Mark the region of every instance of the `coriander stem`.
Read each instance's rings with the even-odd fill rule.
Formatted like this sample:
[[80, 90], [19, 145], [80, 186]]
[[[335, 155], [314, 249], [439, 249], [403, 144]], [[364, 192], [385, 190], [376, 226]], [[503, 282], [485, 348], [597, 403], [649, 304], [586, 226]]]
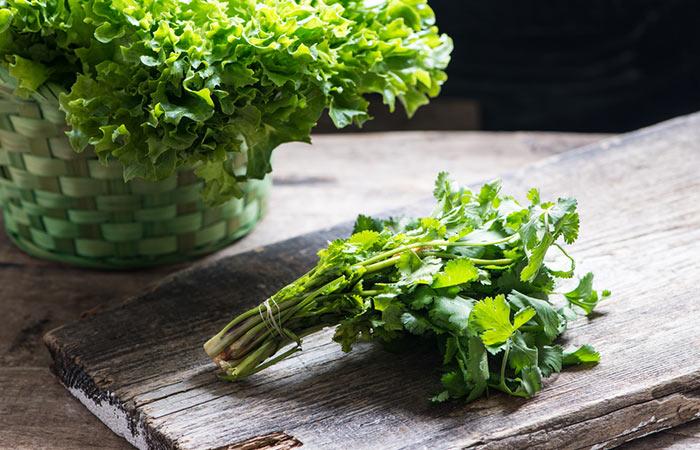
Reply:
[[324, 289], [330, 286], [340, 278], [345, 277], [343, 276], [334, 279], [325, 284], [318, 288], [314, 291], [301, 299], [300, 301], [287, 311], [285, 311], [285, 315], [282, 317], [282, 321], [285, 321], [295, 314], [310, 302], [316, 299], [320, 295], [322, 294]]
[[[212, 357], [218, 354], [234, 340], [238, 337], [226, 334], [234, 327], [250, 317], [258, 315], [260, 306], [256, 306], [241, 314], [236, 317], [231, 321], [216, 335], [207, 341], [204, 345], [205, 352]], [[305, 280], [302, 284], [306, 287], [310, 287], [308, 283], [315, 281], [315, 277], [318, 267], [314, 267], [298, 279]], [[293, 302], [288, 301], [295, 299], [284, 299], [277, 306], [278, 309], [287, 309]], [[280, 304], [285, 304], [284, 308], [280, 308]], [[275, 300], [273, 295], [270, 299]], [[283, 292], [284, 288], [280, 291]]]
[[248, 355], [230, 371], [229, 376], [233, 379], [242, 378], [250, 375], [259, 364], [260, 362], [266, 359], [277, 350], [274, 341], [270, 340], [265, 342]]
[[[395, 264], [400, 260], [400, 255], [396, 255], [391, 258], [368, 265], [364, 265], [367, 261], [361, 263], [366, 269], [366, 274], [376, 272], [382, 270]], [[508, 258], [496, 259], [491, 260], [487, 259], [471, 258], [467, 258], [476, 265], [506, 265], [510, 264], [514, 261]], [[434, 253], [438, 256], [444, 256], [444, 254], [439, 253]]]
[[457, 241], [452, 244], [459, 244], [456, 246], [470, 246], [474, 247], [495, 245], [499, 245], [504, 243], [508, 243], [516, 240], [520, 237], [518, 233], [513, 234], [506, 237], [495, 241], [487, 242], [479, 242]]
[[[260, 323], [260, 317], [261, 305], [258, 305], [235, 318], [220, 332], [208, 340], [204, 345], [205, 352], [211, 357], [218, 355], [231, 344]], [[298, 300], [293, 298], [284, 300], [278, 303], [273, 300], [274, 296], [267, 300], [275, 303], [276, 312], [279, 314], [294, 305]]]
[[384, 293], [384, 291], [375, 289], [376, 290], [364, 290], [358, 293], [358, 295], [363, 296], [375, 296]]
[[[514, 262], [514, 260], [509, 258], [495, 259], [466, 258], [476, 265], [508, 265]], [[421, 254], [428, 256], [437, 256], [446, 259], [456, 259], [461, 257], [458, 255], [452, 254], [445, 252], [441, 252], [432, 251]]]
[[511, 242], [520, 236], [516, 233], [505, 238], [499, 240], [488, 242], [449, 241], [443, 240], [436, 240], [425, 242], [417, 242], [398, 247], [381, 253], [360, 263], [359, 265], [364, 266], [370, 265], [378, 261], [382, 261], [386, 258], [413, 248], [426, 247], [475, 247], [495, 245]]
[[364, 266], [366, 270], [365, 274], [376, 272], [392, 266], [397, 263], [400, 259], [400, 254], [389, 259]]
[[575, 261], [572, 256], [570, 256], [567, 252], [562, 246], [555, 242], [554, 244], [553, 242], [553, 246], [557, 247], [561, 252], [570, 262], [570, 270], [568, 270], [572, 273], [572, 275], [575, 270], [576, 265]]
[[255, 315], [258, 314], [259, 305], [235, 317], [232, 321], [231, 321], [218, 333], [207, 341], [204, 345], [205, 352], [211, 357], [216, 356], [236, 338], [235, 334], [236, 332], [229, 334], [229, 331], [235, 326]]
[[508, 265], [514, 262], [514, 260], [509, 258], [494, 259], [492, 260], [487, 259], [469, 258], [470, 261], [476, 265]]
[[[273, 358], [269, 359], [276, 351], [288, 344], [294, 342], [288, 338], [280, 342], [275, 342], [275, 338], [271, 338], [260, 345], [257, 350], [247, 357], [221, 378], [232, 381], [252, 375], [287, 358], [300, 350], [302, 346], [298, 345], [287, 351]], [[298, 334], [300, 339], [321, 330], [328, 325], [322, 324], [317, 326], [311, 327]], [[274, 348], [273, 352], [268, 354], [270, 347]]]
[[230, 376], [230, 380], [234, 380], [240, 377], [246, 377], [254, 374], [259, 372], [264, 369], [281, 361], [287, 358], [293, 354], [302, 350], [300, 346], [295, 346], [289, 350], [273, 358], [271, 358], [249, 370], [244, 374]]
[[506, 390], [506, 392], [509, 392], [510, 390], [505, 383], [505, 372], [509, 354], [510, 349], [510, 345], [509, 342], [506, 346], [500, 370], [500, 384], [502, 388]]

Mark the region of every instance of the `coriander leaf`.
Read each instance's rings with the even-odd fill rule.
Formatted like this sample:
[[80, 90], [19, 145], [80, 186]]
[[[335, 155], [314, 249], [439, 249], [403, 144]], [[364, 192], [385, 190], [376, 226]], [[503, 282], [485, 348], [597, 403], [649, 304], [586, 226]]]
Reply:
[[545, 346], [539, 347], [538, 356], [539, 361], [538, 364], [544, 377], [549, 377], [551, 374], [560, 372], [563, 364], [563, 351], [561, 346], [556, 345], [554, 346]]
[[364, 231], [375, 231], [377, 232], [382, 231], [383, 225], [381, 220], [373, 218], [369, 216], [363, 215], [358, 215], [355, 222], [353, 229], [353, 234], [358, 233]]
[[[579, 224], [579, 218], [576, 209], [577, 203], [575, 199], [569, 198], [559, 198], [556, 203], [545, 203], [536, 205], [531, 208], [531, 219], [521, 227], [519, 233], [525, 245], [525, 252], [528, 259], [528, 263], [521, 273], [521, 281], [532, 281], [538, 274], [542, 266], [548, 250], [562, 234], [566, 243], [573, 243], [578, 236]], [[559, 272], [557, 276], [563, 276]]]
[[528, 345], [522, 333], [516, 330], [510, 338], [511, 344], [509, 348], [508, 361], [510, 367], [514, 369], [516, 374], [520, 373], [525, 367], [538, 365], [538, 351], [537, 347]]
[[547, 301], [528, 296], [517, 291], [513, 291], [508, 297], [508, 301], [520, 309], [531, 307], [536, 311], [536, 315], [534, 319], [542, 328], [544, 333], [550, 342], [558, 336], [561, 330], [562, 324], [562, 319], [552, 305]]
[[470, 327], [479, 333], [484, 344], [488, 347], [493, 347], [505, 343], [515, 331], [537, 314], [533, 308], [527, 308], [517, 313], [514, 318], [514, 323], [511, 323], [510, 316], [510, 308], [503, 295], [499, 295], [493, 298], [489, 297], [475, 303], [469, 318], [469, 323]]
[[358, 244], [362, 248], [368, 248], [375, 244], [375, 243], [379, 241], [379, 232], [370, 230], [365, 230], [356, 233], [350, 236], [347, 242], [354, 244]]
[[401, 277], [397, 282], [397, 286], [430, 285], [433, 281], [435, 274], [439, 272], [443, 264], [440, 259], [433, 257], [427, 257], [422, 260], [413, 256], [410, 252], [402, 255], [399, 265]]
[[376, 311], [383, 311], [389, 308], [391, 305], [396, 303], [396, 298], [399, 294], [392, 291], [389, 291], [387, 295], [383, 294], [377, 295], [373, 297], [373, 306]]
[[435, 292], [427, 286], [421, 285], [416, 288], [412, 294], [408, 294], [406, 301], [410, 306], [413, 310], [419, 310], [427, 307], [431, 305], [436, 297]]
[[554, 226], [557, 236], [560, 232], [564, 237], [564, 239], [567, 244], [571, 244], [577, 239], [579, 230], [579, 216], [576, 211], [577, 203], [576, 199], [570, 198], [560, 198], [550, 210], [549, 214], [552, 219], [552, 225]]
[[458, 349], [457, 338], [453, 336], [451, 336], [445, 339], [445, 348], [443, 358], [443, 365], [447, 365], [452, 361], [456, 354]]
[[547, 252], [554, 241], [554, 237], [547, 231], [544, 237], [536, 247], [529, 253], [527, 265], [522, 269], [520, 277], [522, 281], [526, 282], [531, 281], [537, 276], [542, 265]]
[[464, 397], [468, 392], [468, 386], [466, 381], [463, 376], [462, 372], [451, 371], [442, 375], [441, 382], [445, 390], [443, 391], [433, 398], [433, 402], [442, 402], [450, 398], [457, 398]]
[[465, 246], [463, 247], [457, 247], [452, 250], [456, 256], [467, 258], [481, 258], [485, 255], [486, 249], [481, 246]]
[[526, 308], [526, 309], [518, 311], [514, 317], [513, 324], [513, 329], [516, 330], [526, 323], [536, 315], [536, 311], [532, 308]]
[[479, 193], [478, 198], [479, 203], [483, 206], [493, 202], [497, 199], [502, 185], [501, 180], [494, 180], [490, 182], [483, 185]]
[[[463, 240], [463, 242], [472, 242], [477, 243], [495, 241], [501, 240], [507, 237], [503, 232], [496, 230], [490, 229], [480, 228], [469, 233]], [[484, 251], [484, 247], [476, 248]]]
[[539, 208], [531, 209], [528, 213], [529, 219], [522, 224], [518, 232], [524, 245], [525, 249], [531, 249], [535, 247], [541, 239], [541, 237], [544, 233], [544, 225], [541, 219], [542, 214]]
[[432, 397], [431, 400], [434, 403], [441, 403], [447, 401], [450, 397], [449, 391], [447, 390], [443, 390], [438, 394]]
[[520, 375], [521, 376], [515, 380], [520, 383], [514, 394], [530, 398], [542, 389], [542, 374], [540, 368], [535, 365], [522, 368]]
[[[512, 230], [516, 231], [521, 230], [529, 216], [529, 210], [525, 209], [510, 212], [506, 217], [504, 226]], [[524, 232], [527, 233], [527, 231]]]
[[588, 363], [598, 363], [600, 360], [600, 354], [590, 345], [587, 344], [575, 349], [570, 349], [563, 352], [563, 360], [562, 362], [564, 366], [576, 365]]
[[350, 352], [353, 344], [360, 340], [365, 340], [370, 338], [372, 334], [367, 312], [363, 312], [355, 316], [348, 318], [340, 322], [334, 333], [333, 340], [334, 341], [340, 344], [343, 352]]
[[466, 340], [455, 338], [450, 338], [453, 343], [452, 348], [456, 349], [455, 354], [459, 371], [448, 371], [441, 379], [444, 390], [432, 399], [437, 402], [453, 398], [467, 397], [465, 401], [469, 402], [483, 395], [488, 385], [489, 374], [487, 353], [485, 348], [478, 337], [472, 337]]
[[432, 329], [431, 323], [425, 318], [421, 316], [412, 313], [406, 312], [401, 315], [401, 321], [405, 329], [411, 333], [417, 335], [423, 335]]
[[481, 396], [487, 388], [490, 374], [489, 373], [488, 361], [486, 349], [480, 339], [476, 337], [470, 337], [468, 343], [468, 360], [466, 366], [472, 388], [466, 400], [468, 402], [472, 401]]
[[432, 288], [443, 288], [461, 284], [476, 280], [478, 277], [478, 270], [469, 259], [457, 259], [447, 262], [447, 263], [442, 271], [436, 274], [432, 283]]
[[436, 218], [429, 217], [427, 218], [423, 218], [419, 221], [421, 226], [426, 232], [426, 234], [434, 238], [438, 238], [446, 233], [446, 227]]
[[579, 307], [584, 310], [587, 315], [591, 314], [596, 306], [599, 300], [597, 292], [592, 288], [593, 274], [589, 272], [585, 276], [581, 278], [576, 288], [564, 294], [566, 298], [570, 303]]
[[403, 312], [403, 308], [395, 303], [392, 303], [382, 311], [381, 315], [383, 323], [382, 330], [390, 332], [399, 331], [403, 329], [404, 325], [402, 320]]
[[579, 314], [570, 307], [568, 306], [564, 306], [559, 309], [558, 312], [562, 318], [566, 321], [573, 321], [578, 319], [579, 318]]
[[449, 173], [443, 171], [439, 172], [436, 178], [435, 185], [433, 192], [433, 195], [436, 200], [441, 201], [443, 200], [452, 193], [451, 182], [450, 183]]
[[437, 326], [460, 333], [466, 330], [472, 310], [474, 304], [473, 300], [460, 297], [453, 298], [443, 297], [437, 297], [434, 301], [429, 313], [430, 318]]
[[527, 193], [527, 197], [530, 202], [535, 205], [539, 204], [541, 201], [540, 196], [540, 192], [539, 190], [535, 188], [531, 188]]

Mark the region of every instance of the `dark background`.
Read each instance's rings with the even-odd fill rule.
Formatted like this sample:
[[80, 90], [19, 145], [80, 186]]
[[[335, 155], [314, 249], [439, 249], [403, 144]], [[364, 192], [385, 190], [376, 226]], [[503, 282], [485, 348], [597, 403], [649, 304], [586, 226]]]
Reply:
[[[431, 0], [439, 28], [453, 38], [455, 46], [442, 96], [418, 113], [414, 120], [408, 121], [400, 114], [389, 116], [382, 107], [373, 108], [376, 120], [365, 125], [364, 130], [435, 129], [547, 130], [594, 132], [621, 132], [631, 130], [700, 109], [700, 0]], [[328, 122], [324, 120], [321, 129], [330, 129]]]

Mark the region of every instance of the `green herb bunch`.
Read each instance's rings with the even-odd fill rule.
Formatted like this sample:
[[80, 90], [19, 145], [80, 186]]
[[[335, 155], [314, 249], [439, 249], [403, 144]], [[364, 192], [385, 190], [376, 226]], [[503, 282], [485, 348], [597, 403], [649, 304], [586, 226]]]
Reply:
[[[153, 180], [167, 178], [180, 166], [193, 166], [206, 184], [204, 195], [211, 203], [242, 195], [239, 183], [249, 178], [261, 178], [270, 171], [270, 152], [284, 141], [309, 141], [309, 133], [325, 108], [338, 128], [368, 120], [366, 94], [379, 94], [392, 111], [398, 99], [409, 115], [439, 93], [452, 47], [451, 40], [434, 27], [434, 15], [425, 0], [8, 0], [0, 2], [0, 61], [17, 95], [45, 97], [46, 90], [59, 95], [60, 107], [65, 111], [72, 145], [78, 152], [91, 145], [102, 160], [116, 159], [123, 164], [125, 180], [140, 177]], [[235, 154], [247, 154], [247, 170], [234, 174], [232, 162]]]
[[319, 252], [319, 263], [309, 272], [275, 294], [260, 305], [238, 316], [204, 345], [206, 351], [224, 371], [223, 379], [236, 380], [249, 376], [301, 350], [302, 338], [323, 328], [337, 325], [334, 338], [348, 352], [357, 341], [377, 340], [391, 344], [410, 334], [435, 341], [443, 360], [442, 390], [433, 399], [437, 401], [465, 397], [468, 402], [481, 396], [490, 388], [520, 397], [530, 397], [541, 389], [543, 378], [561, 370], [562, 366], [599, 361], [599, 354], [588, 345], [566, 351], [555, 341], [567, 329], [567, 323], [582, 314], [590, 314], [600, 299], [610, 294], [593, 290], [591, 272], [582, 277], [573, 291], [558, 292], [557, 281], [574, 277], [574, 261], [563, 246], [575, 242], [580, 228], [576, 200], [564, 197], [552, 202], [543, 202], [537, 189], [528, 193], [529, 205], [523, 206], [512, 197], [500, 194], [500, 181], [485, 184], [477, 194], [463, 188], [453, 188], [446, 173], [439, 174], [434, 193], [438, 205], [430, 216], [416, 219], [382, 220], [359, 216], [352, 237], [335, 241]]

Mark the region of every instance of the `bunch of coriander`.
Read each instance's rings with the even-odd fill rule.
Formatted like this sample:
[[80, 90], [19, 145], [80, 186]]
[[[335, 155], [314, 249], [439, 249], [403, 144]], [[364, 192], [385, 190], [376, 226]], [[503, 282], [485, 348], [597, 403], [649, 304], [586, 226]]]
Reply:
[[[316, 267], [259, 305], [240, 315], [204, 345], [206, 351], [224, 371], [223, 378], [231, 381], [247, 377], [301, 350], [302, 338], [325, 327], [337, 326], [334, 338], [348, 352], [356, 341], [378, 340], [389, 343], [410, 334], [433, 340], [443, 359], [442, 391], [433, 398], [437, 401], [465, 397], [468, 402], [481, 396], [490, 388], [515, 396], [530, 397], [542, 388], [542, 379], [562, 370], [562, 366], [599, 361], [599, 354], [589, 345], [567, 351], [555, 342], [577, 315], [591, 313], [601, 297], [610, 295], [593, 290], [591, 272], [582, 277], [574, 290], [559, 294], [556, 281], [574, 277], [574, 260], [563, 247], [576, 241], [580, 227], [576, 200], [564, 197], [552, 202], [543, 202], [537, 189], [528, 193], [529, 205], [523, 206], [512, 197], [500, 193], [500, 181], [485, 184], [478, 193], [452, 186], [444, 172], [438, 176], [434, 193], [437, 204], [431, 216], [413, 219], [379, 220], [360, 215], [350, 238], [336, 240], [320, 251]], [[544, 259], [559, 253], [566, 267], [555, 267]]]

